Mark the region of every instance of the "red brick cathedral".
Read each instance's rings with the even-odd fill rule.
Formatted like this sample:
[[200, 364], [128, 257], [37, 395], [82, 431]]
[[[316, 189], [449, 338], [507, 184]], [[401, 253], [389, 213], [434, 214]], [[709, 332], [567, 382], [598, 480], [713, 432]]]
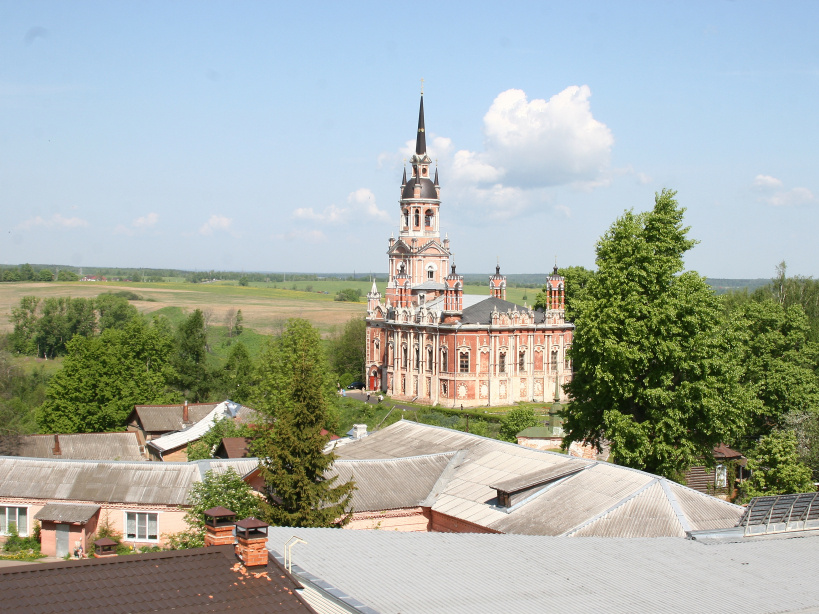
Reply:
[[463, 279], [450, 264], [449, 238], [440, 239], [440, 190], [437, 167], [433, 180], [430, 176], [431, 160], [426, 150], [423, 97], [420, 106], [415, 154], [410, 159], [412, 170], [409, 180], [405, 169], [401, 186], [399, 236], [389, 238], [389, 280], [383, 300], [374, 283], [368, 297], [366, 368], [368, 388], [384, 390], [396, 399], [456, 407], [507, 405], [519, 401], [554, 401], [556, 393], [565, 401], [561, 386], [571, 379], [571, 370], [566, 351], [571, 343], [574, 326], [564, 320], [564, 278], [555, 271], [548, 279], [549, 303], [545, 312], [506, 301], [506, 279], [496, 266], [495, 274], [489, 277], [490, 297], [463, 294]]

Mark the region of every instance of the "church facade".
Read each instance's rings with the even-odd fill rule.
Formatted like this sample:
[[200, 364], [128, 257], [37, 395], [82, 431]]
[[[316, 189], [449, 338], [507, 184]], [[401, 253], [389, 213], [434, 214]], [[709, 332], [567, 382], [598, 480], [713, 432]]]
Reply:
[[547, 283], [548, 303], [544, 312], [506, 301], [506, 280], [498, 266], [489, 279], [490, 297], [463, 294], [463, 278], [450, 263], [450, 239], [442, 239], [439, 225], [441, 200], [437, 167], [431, 178], [431, 160], [426, 150], [423, 96], [420, 105], [415, 154], [410, 158], [411, 172], [409, 179], [405, 168], [400, 191], [399, 236], [388, 239], [389, 274], [386, 294], [382, 297], [374, 283], [368, 297], [366, 336], [366, 381], [368, 389], [384, 391], [395, 399], [452, 407], [507, 405], [520, 401], [541, 401], [566, 400], [561, 386], [571, 379], [571, 366], [568, 357], [574, 326], [564, 320], [564, 281], [555, 268]]

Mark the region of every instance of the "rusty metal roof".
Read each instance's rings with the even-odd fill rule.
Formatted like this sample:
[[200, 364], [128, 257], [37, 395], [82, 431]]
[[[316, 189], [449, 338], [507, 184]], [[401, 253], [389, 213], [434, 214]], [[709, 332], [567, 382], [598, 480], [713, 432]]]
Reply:
[[115, 612], [143, 613], [165, 611], [187, 614], [206, 612], [241, 612], [245, 614], [316, 613], [297, 592], [302, 586], [274, 559], [264, 568], [254, 568], [251, 573], [235, 558], [233, 545], [203, 548], [12, 567], [0, 569], [0, 592], [5, 612], [81, 612], [108, 614]]
[[202, 419], [219, 404], [213, 403], [188, 403], [189, 413], [189, 423], [183, 422], [183, 405], [135, 405], [134, 411], [144, 432], [169, 432], [182, 430], [191, 423], [195, 423]]

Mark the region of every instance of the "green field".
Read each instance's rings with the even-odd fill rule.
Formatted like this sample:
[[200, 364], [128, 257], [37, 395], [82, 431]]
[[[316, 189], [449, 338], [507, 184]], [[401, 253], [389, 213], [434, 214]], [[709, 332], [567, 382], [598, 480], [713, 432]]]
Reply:
[[[322, 280], [279, 283], [254, 282], [244, 288], [234, 281], [191, 284], [182, 282], [165, 283], [113, 282], [58, 282], [44, 283], [34, 282], [0, 283], [0, 332], [10, 332], [12, 328], [9, 318], [12, 309], [19, 304], [21, 296], [32, 295], [42, 298], [66, 296], [90, 298], [106, 292], [115, 292], [128, 289], [143, 299], [131, 302], [140, 312], [149, 314], [172, 307], [178, 308], [180, 316], [197, 308], [209, 315], [211, 325], [221, 325], [230, 309], [241, 309], [246, 329], [252, 329], [262, 334], [276, 333], [288, 318], [299, 317], [307, 319], [326, 336], [335, 328], [347, 322], [350, 318], [364, 315], [366, 311], [366, 296], [372, 285], [369, 281]], [[521, 304], [532, 304], [537, 293], [535, 289], [511, 288], [507, 290], [507, 300]], [[333, 301], [337, 291], [354, 287], [362, 292], [362, 301], [357, 303]], [[466, 285], [465, 294], [489, 295], [489, 286]], [[381, 282], [378, 287], [383, 296], [387, 282]]]

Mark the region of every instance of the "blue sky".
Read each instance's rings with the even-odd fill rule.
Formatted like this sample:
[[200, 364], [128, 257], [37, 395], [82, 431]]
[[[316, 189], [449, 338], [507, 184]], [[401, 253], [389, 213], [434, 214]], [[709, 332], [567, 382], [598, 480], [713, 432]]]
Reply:
[[441, 227], [449, 236], [460, 273], [491, 273], [498, 258], [504, 273], [545, 273], [553, 264], [594, 266], [595, 242], [625, 209], [650, 209], [656, 190], [675, 188], [697, 246], [687, 255], [687, 266], [711, 277], [769, 277], [783, 259], [792, 274], [818, 276], [819, 146], [819, 2], [449, 2], [416, 5], [385, 2], [32, 2], [0, 0], [0, 263], [58, 263], [74, 265], [282, 271], [385, 271], [388, 237], [397, 230], [401, 167], [415, 133], [420, 82], [424, 78], [427, 138], [432, 157], [438, 160], [442, 190]]

